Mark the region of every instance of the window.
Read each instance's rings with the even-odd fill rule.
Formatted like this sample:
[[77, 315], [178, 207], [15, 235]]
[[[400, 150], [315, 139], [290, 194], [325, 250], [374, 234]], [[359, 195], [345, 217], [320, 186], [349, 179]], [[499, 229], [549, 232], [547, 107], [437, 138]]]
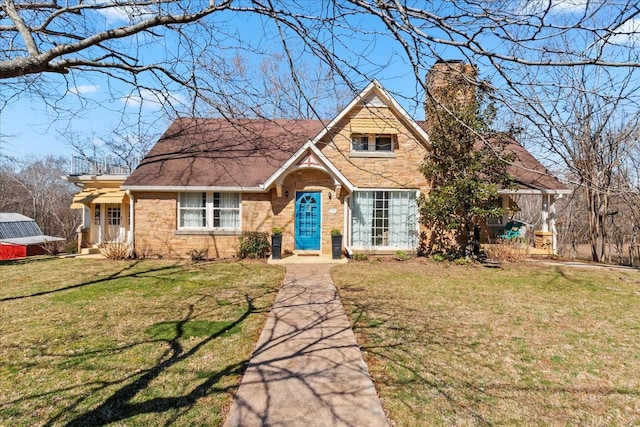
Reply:
[[213, 193], [199, 192], [181, 193], [179, 200], [179, 223], [178, 228], [201, 229], [224, 229], [235, 230], [240, 229], [240, 194], [236, 193], [227, 193], [217, 192]]
[[121, 210], [120, 206], [107, 206], [106, 219], [107, 226], [108, 225], [114, 225], [118, 226], [121, 225]]
[[94, 207], [94, 225], [100, 225], [101, 223], [101, 206], [100, 204], [96, 204]]
[[416, 192], [411, 190], [402, 190], [400, 191], [355, 191], [352, 197], [352, 217], [351, 221], [352, 245], [357, 248], [380, 247], [414, 250], [417, 243], [417, 215]]
[[386, 152], [390, 153], [393, 152], [393, 136], [389, 134], [353, 134], [351, 138], [351, 152], [363, 153]]

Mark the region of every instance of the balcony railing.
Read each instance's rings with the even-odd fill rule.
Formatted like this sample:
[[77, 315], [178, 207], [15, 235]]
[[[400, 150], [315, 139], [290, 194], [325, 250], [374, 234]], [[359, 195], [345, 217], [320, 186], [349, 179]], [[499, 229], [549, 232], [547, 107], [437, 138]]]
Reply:
[[135, 167], [139, 164], [140, 160], [139, 158], [132, 158], [128, 159], [128, 164], [119, 158], [111, 156], [104, 156], [100, 158], [89, 158], [78, 156], [72, 156], [71, 161], [71, 171], [70, 175], [129, 175]]

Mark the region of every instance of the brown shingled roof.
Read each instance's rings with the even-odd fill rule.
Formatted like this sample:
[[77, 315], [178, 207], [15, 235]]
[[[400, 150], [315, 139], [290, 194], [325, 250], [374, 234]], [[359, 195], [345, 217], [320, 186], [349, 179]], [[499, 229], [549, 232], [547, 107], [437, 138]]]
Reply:
[[547, 169], [528, 151], [522, 145], [512, 138], [507, 138], [503, 141], [506, 143], [505, 150], [514, 155], [514, 159], [507, 169], [508, 173], [516, 180], [519, 189], [548, 190], [562, 191], [570, 189], [566, 185], [562, 183]]
[[269, 177], [305, 143], [317, 135], [323, 127], [323, 122], [315, 120], [209, 119], [181, 118], [174, 122], [151, 150], [138, 167], [125, 182], [123, 186], [204, 186], [256, 187]]
[[[517, 184], [517, 188], [521, 190], [540, 190], [569, 191], [568, 187], [562, 183], [516, 140], [504, 134], [498, 134], [500, 135], [488, 138], [489, 143], [493, 142], [497, 145], [502, 142], [506, 153], [511, 153], [515, 156], [511, 165], [507, 168], [507, 172], [513, 177]], [[483, 146], [484, 140], [478, 140], [475, 145], [478, 150]], [[425, 121], [416, 122], [426, 131], [427, 126]]]

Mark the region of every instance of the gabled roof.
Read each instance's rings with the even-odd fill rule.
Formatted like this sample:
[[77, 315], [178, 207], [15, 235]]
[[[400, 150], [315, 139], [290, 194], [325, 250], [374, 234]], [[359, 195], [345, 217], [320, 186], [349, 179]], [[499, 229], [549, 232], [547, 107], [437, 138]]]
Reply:
[[204, 191], [214, 189], [258, 190], [264, 182], [303, 145], [323, 128], [324, 124], [321, 120], [293, 120], [180, 118], [173, 123], [123, 185], [124, 189], [142, 190], [147, 189], [178, 191], [186, 188]]
[[308, 141], [264, 182], [264, 189], [268, 188], [275, 183], [281, 184], [287, 174], [295, 170], [307, 168], [314, 168], [323, 170], [331, 176], [337, 185], [346, 187], [350, 192], [354, 189], [353, 185], [323, 154], [312, 141]]
[[378, 96], [385, 106], [391, 108], [407, 127], [415, 132], [418, 136], [422, 138], [424, 143], [428, 143], [429, 138], [425, 130], [420, 126], [418, 122], [411, 118], [404, 108], [392, 97], [376, 79], [375, 79], [364, 89], [330, 122], [323, 129], [313, 140], [314, 144], [318, 142], [338, 123], [347, 116], [351, 110], [359, 104], [365, 103], [368, 97], [374, 94]]

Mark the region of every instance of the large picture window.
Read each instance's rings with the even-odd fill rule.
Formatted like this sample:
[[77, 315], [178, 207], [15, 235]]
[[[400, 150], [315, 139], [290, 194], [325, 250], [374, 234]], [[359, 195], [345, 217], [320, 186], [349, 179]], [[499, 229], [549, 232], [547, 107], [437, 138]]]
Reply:
[[216, 192], [212, 193], [202, 192], [188, 192], [180, 193], [178, 211], [179, 215], [178, 228], [183, 229], [215, 229], [236, 230], [240, 230], [240, 194], [236, 193], [230, 193]]
[[354, 191], [351, 204], [352, 216], [351, 220], [352, 246], [357, 248], [381, 247], [414, 250], [417, 243], [417, 208], [415, 191], [383, 191]]

